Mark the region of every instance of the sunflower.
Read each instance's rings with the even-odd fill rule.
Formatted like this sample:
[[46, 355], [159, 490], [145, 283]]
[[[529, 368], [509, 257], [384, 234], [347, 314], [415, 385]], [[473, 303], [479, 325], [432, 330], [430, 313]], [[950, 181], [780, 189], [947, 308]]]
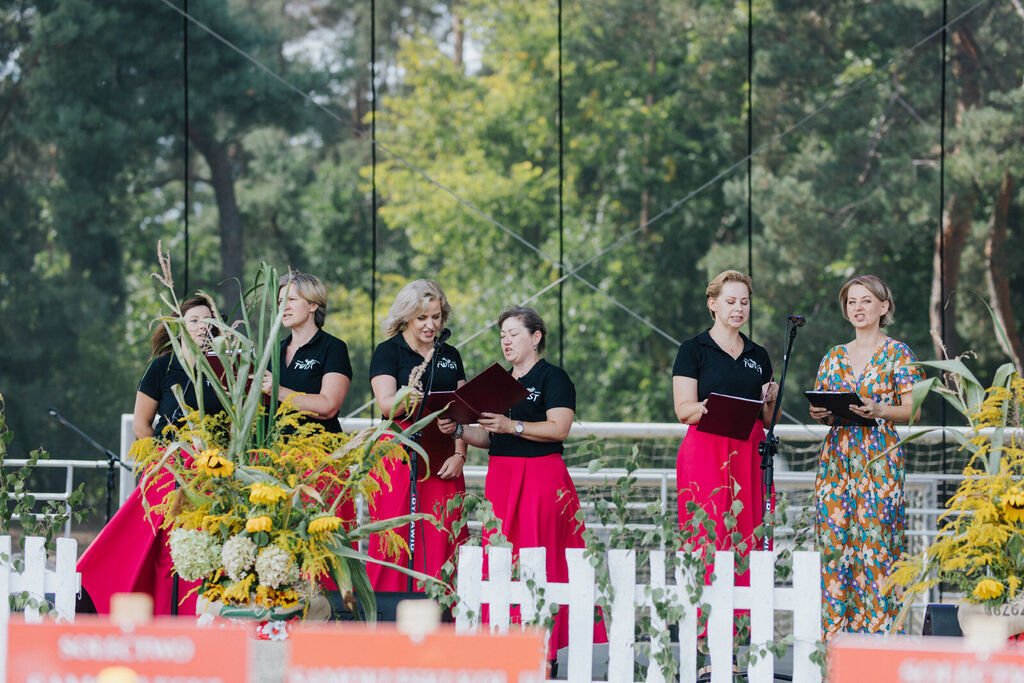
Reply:
[[230, 477], [234, 469], [234, 464], [220, 455], [220, 451], [217, 449], [203, 450], [195, 460], [194, 467], [201, 472], [210, 476], [223, 478]]
[[341, 524], [341, 519], [336, 516], [323, 516], [314, 519], [309, 522], [307, 529], [308, 533], [312, 534], [322, 532], [328, 532], [337, 530]]
[[1011, 523], [1015, 522], [1024, 521], [1024, 491], [1019, 488], [1014, 488], [1005, 494], [1002, 501], [1002, 508], [1003, 514], [1006, 520]]
[[258, 483], [252, 485], [249, 496], [249, 501], [255, 504], [261, 504], [272, 505], [286, 498], [288, 494], [285, 490], [273, 485]]
[[1002, 583], [990, 578], [986, 578], [979, 581], [972, 592], [972, 596], [976, 599], [982, 601], [997, 598], [1002, 595], [1004, 591], [1004, 587]]
[[272, 519], [268, 516], [260, 516], [258, 517], [251, 518], [246, 521], [245, 531], [252, 533], [263, 531], [268, 532], [272, 529]]

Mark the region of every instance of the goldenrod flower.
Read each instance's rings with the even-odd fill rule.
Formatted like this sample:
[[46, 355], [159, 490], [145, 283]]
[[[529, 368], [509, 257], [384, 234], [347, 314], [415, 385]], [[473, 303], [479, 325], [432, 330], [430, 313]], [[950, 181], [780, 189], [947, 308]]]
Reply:
[[999, 597], [1004, 591], [1004, 587], [1002, 583], [990, 578], [985, 578], [978, 582], [973, 591], [972, 595], [975, 599], [983, 601]]
[[232, 473], [234, 468], [234, 464], [220, 455], [220, 451], [215, 449], [202, 451], [195, 461], [195, 468], [207, 475], [215, 477], [229, 477]]
[[1024, 491], [1018, 488], [1015, 488], [1004, 495], [1002, 502], [1002, 509], [1004, 516], [1008, 522], [1013, 522], [1024, 521]]
[[337, 530], [341, 524], [341, 519], [336, 516], [324, 516], [313, 519], [309, 522], [307, 530], [310, 534], [322, 532], [328, 532]]
[[249, 501], [255, 504], [262, 504], [271, 505], [283, 500], [287, 497], [287, 492], [277, 486], [259, 483], [256, 483], [252, 485], [249, 497]]
[[268, 516], [260, 516], [258, 517], [247, 519], [245, 528], [247, 532], [252, 533], [263, 531], [269, 532], [272, 527], [272, 519]]

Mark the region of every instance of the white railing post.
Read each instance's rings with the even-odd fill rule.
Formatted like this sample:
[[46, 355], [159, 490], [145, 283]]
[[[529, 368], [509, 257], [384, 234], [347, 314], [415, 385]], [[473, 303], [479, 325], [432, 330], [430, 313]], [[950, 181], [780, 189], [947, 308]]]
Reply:
[[55, 598], [54, 605], [59, 618], [73, 622], [76, 608], [76, 597], [81, 587], [81, 575], [76, 571], [77, 553], [77, 540], [69, 538], [57, 538], [56, 543], [56, 556], [55, 569], [52, 575], [52, 585]]
[[498, 546], [492, 545], [487, 547], [488, 580], [485, 586], [484, 598], [489, 605], [489, 624], [491, 632], [507, 633], [509, 629], [512, 586], [511, 578], [512, 560], [512, 548], [508, 546]]
[[6, 666], [8, 646], [8, 625], [10, 618], [10, 601], [9, 597], [11, 593], [13, 564], [11, 537], [3, 534], [0, 538], [0, 681], [6, 681]]
[[734, 554], [730, 551], [717, 551], [714, 555], [714, 576], [710, 587], [705, 588], [706, 603], [710, 606], [710, 613], [707, 620], [707, 641], [712, 670], [712, 683], [732, 683], [732, 663], [735, 595], [734, 597]]
[[457, 581], [458, 601], [454, 608], [456, 633], [468, 633], [476, 630], [480, 624], [481, 616], [482, 596], [483, 548], [479, 546], [462, 545], [459, 550], [459, 556], [457, 572]]
[[635, 638], [637, 589], [636, 584], [636, 554], [634, 550], [620, 549], [611, 549], [608, 555], [609, 571], [612, 593], [610, 614], [605, 615], [605, 621], [608, 632], [609, 648], [608, 681], [633, 681], [633, 664], [635, 660]]
[[[569, 597], [568, 602], [568, 618], [569, 638], [567, 679], [576, 683], [591, 683], [592, 679], [595, 596], [595, 570], [585, 556], [585, 548], [570, 548], [565, 551], [568, 568]], [[549, 653], [550, 658], [558, 653]]]
[[[547, 589], [546, 562], [546, 550], [542, 548], [523, 548], [519, 555], [519, 569], [523, 600], [520, 603], [520, 611], [523, 624], [535, 621], [538, 616], [537, 600], [542, 596], [544, 601], [543, 610], [550, 604], [550, 596]], [[533, 583], [533, 590], [528, 586]], [[549, 613], [546, 613], [542, 616], [547, 617]]]
[[658, 655], [662, 652], [663, 646], [657, 635], [667, 630], [668, 625], [664, 617], [657, 612], [656, 602], [665, 600], [666, 583], [665, 574], [665, 551], [659, 550], [652, 550], [649, 555], [650, 581], [645, 598], [646, 603], [650, 610], [649, 663], [645, 683], [665, 683], [665, 676], [657, 662]]
[[[26, 592], [34, 601], [42, 602], [45, 598], [45, 580], [46, 558], [45, 539], [31, 536], [24, 539], [24, 571], [18, 575], [13, 588], [15, 592]], [[25, 607], [25, 622], [30, 623], [39, 623], [41, 618], [38, 608], [31, 602]]]
[[693, 683], [696, 679], [697, 653], [696, 647], [697, 637], [698, 613], [699, 605], [691, 603], [691, 595], [695, 594], [699, 582], [703, 585], [703, 573], [698, 570], [696, 574], [691, 570], [688, 577], [684, 572], [684, 552], [677, 552], [675, 576], [678, 603], [684, 611], [678, 626], [679, 658], [681, 683]]
[[750, 683], [772, 683], [774, 679], [774, 655], [770, 652], [763, 655], [756, 654], [758, 650], [774, 639], [775, 593], [774, 589], [776, 552], [772, 551], [755, 551], [750, 553], [750, 611], [751, 639], [750, 652], [756, 656], [749, 664], [748, 673]]
[[810, 551], [798, 551], [793, 554], [793, 580], [794, 590], [800, 597], [793, 606], [793, 629], [794, 641], [793, 652], [794, 680], [803, 683], [819, 683], [822, 679], [820, 668], [810, 658], [822, 636], [821, 625], [821, 559], [818, 552]]

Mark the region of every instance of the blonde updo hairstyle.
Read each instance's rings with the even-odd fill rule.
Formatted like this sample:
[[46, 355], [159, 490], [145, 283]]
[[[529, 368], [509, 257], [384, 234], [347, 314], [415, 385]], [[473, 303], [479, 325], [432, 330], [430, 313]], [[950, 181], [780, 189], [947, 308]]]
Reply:
[[314, 321], [317, 328], [322, 328], [325, 323], [327, 311], [327, 296], [325, 286], [316, 276], [306, 273], [293, 271], [279, 279], [279, 289], [289, 285], [294, 285], [296, 293], [308, 302], [316, 305], [317, 309], [314, 313]]
[[446, 325], [451, 313], [451, 306], [442, 288], [435, 281], [424, 279], [418, 279], [407, 284], [399, 292], [390, 308], [382, 325], [383, 334], [389, 338], [401, 333], [406, 329], [410, 320], [424, 313], [433, 301], [439, 301], [441, 305], [441, 326]]
[[710, 315], [713, 320], [715, 319], [714, 311], [710, 311], [710, 301], [719, 297], [725, 284], [732, 282], [738, 282], [744, 284], [748, 291], [748, 296], [753, 297], [752, 279], [747, 275], [735, 270], [727, 270], [720, 273], [713, 279], [709, 283], [706, 289], [706, 295], [708, 302]]
[[854, 278], [845, 283], [839, 293], [839, 299], [841, 314], [849, 322], [846, 303], [849, 290], [853, 285], [860, 285], [864, 287], [877, 299], [881, 302], [888, 302], [888, 308], [886, 313], [882, 315], [879, 321], [879, 328], [885, 327], [894, 320], [895, 304], [891, 290], [883, 280], [873, 275], [862, 275]]

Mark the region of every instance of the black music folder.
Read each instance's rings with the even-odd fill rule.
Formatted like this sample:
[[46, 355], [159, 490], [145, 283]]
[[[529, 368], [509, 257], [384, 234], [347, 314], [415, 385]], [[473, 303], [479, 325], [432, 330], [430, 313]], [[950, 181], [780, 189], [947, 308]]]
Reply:
[[745, 440], [750, 436], [755, 422], [763, 407], [763, 401], [716, 393], [710, 393], [705, 406], [708, 412], [702, 416], [696, 426], [696, 430], [729, 438]]
[[423, 413], [429, 414], [450, 404], [442, 416], [453, 420], [459, 424], [474, 424], [483, 412], [503, 414], [530, 394], [526, 388], [498, 363], [495, 363], [454, 391], [430, 392]]
[[876, 420], [871, 418], [865, 418], [851, 411], [849, 405], [864, 405], [858, 393], [852, 392], [822, 391], [804, 391], [805, 397], [814, 406], [828, 409], [836, 417], [848, 423], [863, 426], [876, 426]]

